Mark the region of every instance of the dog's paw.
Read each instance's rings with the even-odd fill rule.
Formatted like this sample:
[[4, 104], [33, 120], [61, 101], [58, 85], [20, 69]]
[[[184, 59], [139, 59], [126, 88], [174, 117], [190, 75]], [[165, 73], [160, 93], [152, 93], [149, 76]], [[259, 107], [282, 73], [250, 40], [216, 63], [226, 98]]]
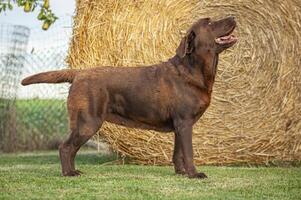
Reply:
[[178, 175], [185, 175], [186, 174], [185, 170], [175, 170], [175, 173]]
[[208, 178], [206, 174], [201, 172], [199, 173], [197, 173], [197, 178], [202, 179]]
[[78, 170], [73, 170], [75, 171], [71, 171], [64, 173], [63, 172], [63, 176], [70, 177], [76, 176], [80, 176], [81, 174], [82, 173]]
[[201, 172], [197, 173], [193, 175], [190, 175], [189, 178], [203, 179], [208, 178], [206, 174]]

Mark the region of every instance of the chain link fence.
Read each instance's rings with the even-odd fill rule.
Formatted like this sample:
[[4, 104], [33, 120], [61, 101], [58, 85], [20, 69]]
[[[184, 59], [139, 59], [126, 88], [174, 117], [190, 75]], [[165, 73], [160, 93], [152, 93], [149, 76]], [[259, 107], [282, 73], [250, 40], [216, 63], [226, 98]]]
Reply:
[[30, 29], [26, 27], [6, 24], [0, 24], [0, 151], [9, 152], [24, 150], [43, 149], [56, 148], [62, 139], [66, 136], [68, 129], [68, 123], [66, 106], [65, 101], [67, 96], [68, 84], [51, 85], [47, 84], [30, 85], [25, 87], [21, 86], [20, 81], [25, 77], [32, 74], [50, 70], [56, 70], [66, 68], [65, 60], [68, 50], [68, 44], [71, 33], [71, 27], [64, 27], [61, 23], [48, 32], [43, 32], [39, 29]]

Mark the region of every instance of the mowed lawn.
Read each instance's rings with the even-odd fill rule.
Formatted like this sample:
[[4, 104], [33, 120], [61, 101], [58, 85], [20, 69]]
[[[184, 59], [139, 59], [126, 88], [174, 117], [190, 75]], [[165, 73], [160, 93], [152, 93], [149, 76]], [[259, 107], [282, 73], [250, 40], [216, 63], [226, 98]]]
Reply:
[[115, 158], [98, 155], [96, 152], [81, 152], [77, 158], [77, 167], [85, 173], [79, 177], [61, 177], [60, 172], [60, 167], [57, 152], [43, 152], [20, 154], [0, 154], [0, 199], [178, 199], [283, 199], [301, 199], [301, 168], [296, 167], [284, 168], [278, 168], [274, 167], [270, 168], [262, 167], [258, 168], [236, 167], [227, 167], [205, 166], [198, 168], [207, 174], [209, 178], [205, 180], [195, 180], [174, 174], [172, 166], [159, 167], [158, 166], [118, 165], [111, 161]]

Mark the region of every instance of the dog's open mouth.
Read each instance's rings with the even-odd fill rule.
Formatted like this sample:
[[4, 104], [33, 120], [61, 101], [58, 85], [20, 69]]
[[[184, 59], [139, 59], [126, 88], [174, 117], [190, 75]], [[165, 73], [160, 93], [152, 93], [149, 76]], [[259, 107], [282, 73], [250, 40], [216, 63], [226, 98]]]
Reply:
[[233, 27], [233, 30], [232, 30], [227, 34], [223, 36], [216, 38], [215, 41], [217, 44], [222, 45], [233, 44], [237, 41], [237, 37], [234, 35], [232, 33], [234, 29]]

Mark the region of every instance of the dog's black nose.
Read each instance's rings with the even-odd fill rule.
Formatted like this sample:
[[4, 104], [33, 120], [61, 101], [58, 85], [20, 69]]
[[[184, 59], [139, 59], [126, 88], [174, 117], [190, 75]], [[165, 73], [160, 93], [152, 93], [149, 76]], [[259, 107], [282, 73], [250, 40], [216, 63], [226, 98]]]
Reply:
[[235, 18], [236, 17], [232, 16], [227, 17], [231, 19], [231, 20], [235, 20]]

